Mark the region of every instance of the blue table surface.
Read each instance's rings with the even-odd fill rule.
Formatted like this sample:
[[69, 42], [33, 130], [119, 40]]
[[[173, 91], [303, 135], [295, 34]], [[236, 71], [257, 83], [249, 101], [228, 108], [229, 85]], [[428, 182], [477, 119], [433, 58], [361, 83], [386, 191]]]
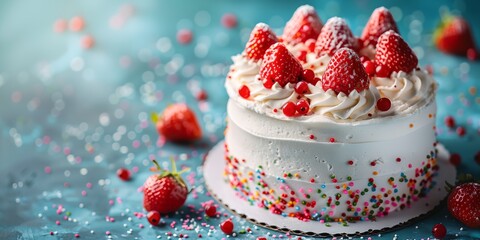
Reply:
[[[465, 58], [446, 55], [437, 51], [432, 45], [431, 36], [442, 12], [448, 11], [462, 15], [469, 21], [480, 47], [480, 3], [473, 1], [301, 1], [168, 1], [164, 0], [134, 1], [60, 1], [10, 0], [0, 2], [0, 239], [72, 239], [77, 233], [81, 239], [112, 239], [197, 238], [200, 233], [204, 238], [219, 239], [228, 237], [219, 230], [218, 223], [232, 216], [238, 239], [250, 239], [263, 235], [269, 239], [295, 237], [255, 226], [219, 207], [220, 218], [205, 218], [201, 210], [202, 204], [213, 200], [207, 193], [202, 176], [201, 161], [208, 150], [223, 138], [226, 101], [228, 97], [223, 87], [223, 82], [233, 55], [242, 51], [252, 28], [257, 22], [266, 22], [280, 34], [285, 23], [298, 6], [304, 3], [314, 5], [323, 21], [336, 15], [347, 19], [354, 33], [359, 35], [372, 10], [382, 4], [390, 9], [398, 22], [400, 31], [418, 55], [421, 65], [433, 65], [435, 79], [439, 82], [437, 127], [439, 140], [450, 152], [461, 154], [462, 160], [458, 170], [480, 176], [480, 165], [473, 160], [480, 149], [480, 62], [470, 62]], [[151, 227], [143, 216], [143, 195], [138, 189], [149, 175], [150, 159], [157, 158], [164, 167], [169, 167], [169, 156], [175, 156], [178, 165], [190, 167], [191, 171], [183, 176], [194, 190], [178, 213], [163, 216], [163, 226]], [[194, 109], [201, 122], [204, 133], [203, 139], [195, 144], [178, 145], [162, 141], [149, 120], [150, 112], [161, 112], [169, 103], [185, 102]], [[480, 232], [464, 226], [449, 215], [445, 205], [438, 210], [423, 220], [402, 229], [362, 238], [384, 239], [431, 238], [431, 229], [436, 222], [446, 224], [449, 239], [480, 239]], [[85, 20], [85, 27], [79, 32], [68, 30], [60, 33], [53, 31], [54, 23], [60, 19], [68, 20], [79, 15]], [[458, 126], [466, 127], [466, 135], [460, 138], [455, 131], [446, 127], [443, 120], [446, 115], [454, 115]], [[188, 45], [180, 45], [176, 39], [177, 30], [190, 29], [194, 40]], [[231, 29], [224, 27], [220, 20], [225, 13], [233, 13], [238, 19], [238, 27]], [[133, 171], [133, 180], [122, 182], [116, 175], [116, 169], [125, 167]], [[92, 36], [96, 44], [90, 49], [82, 48], [81, 41], [86, 36]], [[208, 101], [198, 102], [195, 96], [201, 88], [208, 92]], [[249, 227], [252, 233], [244, 233]]]

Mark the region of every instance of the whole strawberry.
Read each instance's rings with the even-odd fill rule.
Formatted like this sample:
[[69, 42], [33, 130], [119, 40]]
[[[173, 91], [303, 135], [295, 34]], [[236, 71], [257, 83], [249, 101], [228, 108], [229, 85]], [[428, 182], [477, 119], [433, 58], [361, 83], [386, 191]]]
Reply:
[[374, 47], [376, 46], [378, 38], [385, 32], [391, 30], [398, 33], [398, 29], [395, 21], [393, 17], [389, 11], [384, 7], [380, 7], [375, 9], [371, 15], [363, 31], [360, 39], [361, 39], [365, 47], [370, 45]]
[[332, 56], [338, 49], [346, 47], [355, 50], [357, 49], [357, 40], [354, 36], [349, 27], [344, 19], [337, 17], [333, 17], [328, 20], [325, 25], [322, 29], [320, 34], [317, 40], [315, 49], [319, 55], [326, 54]]
[[343, 48], [336, 51], [327, 66], [327, 68], [322, 78], [322, 86], [324, 91], [331, 89], [337, 93], [343, 92], [344, 94], [349, 95], [354, 90], [360, 92], [368, 88], [370, 81], [364, 67], [356, 53], [352, 50], [348, 48]]
[[298, 8], [294, 13], [292, 17], [286, 24], [283, 34], [283, 40], [287, 43], [295, 44], [298, 43], [305, 43], [309, 39], [316, 39], [320, 32], [322, 27], [322, 23], [314, 8], [309, 5], [303, 5]]
[[274, 32], [270, 28], [267, 24], [263, 23], [258, 23], [252, 31], [250, 35], [249, 41], [247, 43], [245, 50], [246, 57], [253, 60], [257, 61], [263, 58], [266, 51], [270, 46], [278, 41], [278, 40]]
[[197, 119], [194, 112], [185, 104], [180, 103], [168, 106], [163, 112], [161, 116], [157, 116], [156, 114], [152, 114], [152, 120], [156, 123], [156, 127], [159, 134], [163, 135], [167, 140], [175, 142], [187, 142], [196, 140], [202, 137], [202, 133], [201, 128]]
[[375, 63], [378, 65], [376, 66], [385, 67], [391, 71], [389, 72], [397, 72], [402, 71], [408, 73], [417, 67], [418, 63], [418, 58], [408, 44], [403, 40], [401, 36], [394, 31], [390, 30], [382, 34], [378, 40], [376, 53], [375, 56]]
[[447, 203], [449, 212], [458, 220], [467, 226], [473, 228], [480, 228], [480, 183], [469, 182], [455, 187], [450, 193], [448, 197], [448, 203]]
[[434, 34], [434, 40], [437, 47], [441, 51], [450, 54], [461, 55], [466, 56], [469, 49], [475, 50], [475, 46], [472, 33], [469, 25], [467, 21], [461, 17], [455, 16], [445, 16], [439, 26], [436, 30]]
[[143, 187], [144, 197], [144, 208], [148, 211], [156, 211], [161, 214], [175, 212], [185, 203], [187, 196], [189, 192], [187, 187], [180, 175], [189, 169], [187, 169], [177, 172], [174, 160], [172, 158], [172, 172], [161, 169], [157, 162], [153, 160], [156, 167], [153, 171], [158, 171], [161, 173], [150, 176], [145, 182]]
[[262, 64], [260, 68], [260, 77], [265, 81], [273, 83], [277, 82], [283, 87], [288, 83], [294, 83], [298, 82], [303, 75], [303, 70], [302, 66], [298, 60], [294, 57], [282, 43], [275, 43], [267, 50], [264, 56]]

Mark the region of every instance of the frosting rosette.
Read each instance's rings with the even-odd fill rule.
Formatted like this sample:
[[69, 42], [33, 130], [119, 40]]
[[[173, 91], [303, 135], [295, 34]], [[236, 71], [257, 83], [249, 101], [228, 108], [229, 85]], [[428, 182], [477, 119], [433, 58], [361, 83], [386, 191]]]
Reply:
[[355, 90], [351, 92], [348, 95], [342, 92], [337, 94], [331, 89], [324, 91], [321, 87], [319, 82], [316, 86], [310, 86], [309, 90], [312, 93], [304, 95], [310, 100], [310, 107], [314, 113], [312, 114], [318, 114], [339, 120], [358, 120], [365, 119], [374, 114], [376, 102], [379, 98], [379, 94], [377, 90], [374, 86], [370, 86], [369, 89], [359, 92]]
[[426, 71], [420, 70], [414, 70], [408, 74], [402, 71], [392, 73], [390, 78], [385, 78], [375, 77], [371, 79], [371, 83], [377, 88], [381, 96], [389, 98], [392, 102], [392, 109], [388, 112], [403, 113], [407, 113], [412, 111], [416, 108], [425, 104], [433, 97], [436, 86], [435, 82], [432, 77]]

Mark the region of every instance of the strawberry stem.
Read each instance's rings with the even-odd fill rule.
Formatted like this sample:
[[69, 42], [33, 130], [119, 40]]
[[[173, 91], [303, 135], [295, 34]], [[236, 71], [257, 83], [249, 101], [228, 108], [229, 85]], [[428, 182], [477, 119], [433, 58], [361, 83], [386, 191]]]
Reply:
[[172, 172], [173, 174], [177, 174], [177, 170], [174, 158], [173, 156], [170, 157]]
[[160, 166], [160, 164], [158, 164], [157, 160], [153, 159], [152, 161], [154, 165], [155, 163], [155, 167], [157, 168], [157, 171], [164, 171]]

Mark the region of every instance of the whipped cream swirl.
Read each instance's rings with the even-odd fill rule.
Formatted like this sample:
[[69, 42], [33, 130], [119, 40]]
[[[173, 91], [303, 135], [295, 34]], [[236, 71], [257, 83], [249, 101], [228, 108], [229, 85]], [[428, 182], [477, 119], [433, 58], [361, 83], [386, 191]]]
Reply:
[[370, 88], [359, 92], [354, 90], [348, 95], [342, 92], [337, 94], [331, 89], [324, 91], [320, 85], [318, 82], [317, 85], [308, 87], [311, 93], [304, 95], [311, 100], [310, 104], [310, 108], [314, 110], [316, 114], [320, 114], [339, 120], [345, 120], [349, 119], [354, 120], [358, 120], [365, 119], [374, 114], [376, 102], [380, 95], [375, 87], [370, 85]]
[[393, 73], [389, 78], [383, 78], [375, 77], [371, 79], [371, 83], [377, 88], [381, 96], [389, 98], [392, 102], [392, 109], [388, 112], [403, 113], [409, 112], [425, 104], [433, 97], [436, 86], [435, 82], [432, 77], [426, 71], [420, 70], [414, 70], [408, 74], [402, 71]]

